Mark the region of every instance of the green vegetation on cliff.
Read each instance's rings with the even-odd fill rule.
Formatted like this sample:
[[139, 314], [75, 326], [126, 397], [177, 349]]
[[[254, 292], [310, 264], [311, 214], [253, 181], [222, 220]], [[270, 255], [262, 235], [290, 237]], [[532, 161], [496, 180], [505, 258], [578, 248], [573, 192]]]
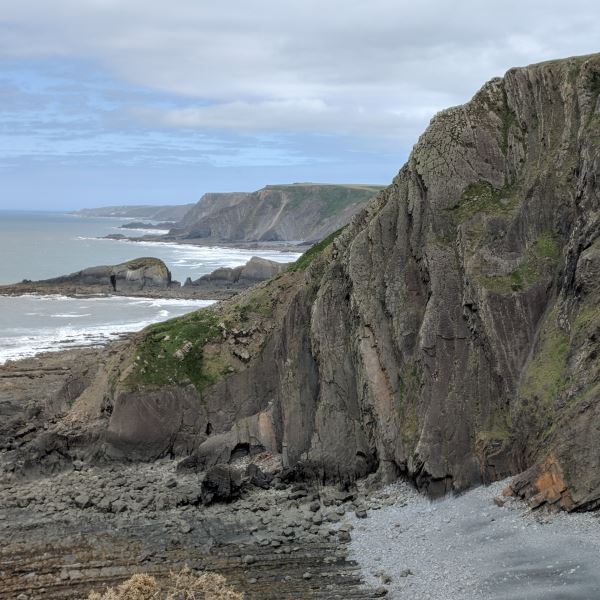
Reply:
[[319, 242], [315, 244], [308, 250], [294, 263], [289, 268], [290, 271], [297, 271], [306, 269], [313, 261], [320, 254], [342, 233], [346, 226], [344, 226], [331, 234]]
[[[321, 205], [320, 213], [322, 218], [328, 218], [340, 213], [349, 206], [359, 203], [363, 203], [381, 190], [383, 186], [341, 185], [321, 185], [319, 188], [319, 202]], [[305, 202], [314, 201], [315, 192], [314, 187], [302, 185], [292, 185], [288, 186], [267, 186], [271, 189], [279, 189], [292, 197], [288, 204], [288, 208], [296, 210], [301, 208]]]
[[517, 205], [518, 201], [513, 186], [506, 186], [502, 188], [496, 188], [490, 183], [484, 180], [480, 180], [467, 186], [462, 195], [458, 204], [450, 208], [450, 212], [454, 215], [458, 223], [461, 223], [468, 220], [477, 214], [505, 214], [509, 212]]
[[480, 281], [486, 288], [499, 293], [506, 293], [525, 289], [539, 282], [543, 276], [556, 267], [560, 253], [560, 248], [554, 236], [548, 232], [544, 232], [538, 238], [526, 254], [521, 264], [509, 274], [502, 276], [482, 276]]
[[218, 315], [210, 309], [203, 309], [193, 313], [150, 326], [144, 331], [142, 340], [137, 345], [134, 366], [124, 382], [132, 386], [154, 386], [192, 383], [199, 390], [214, 382], [217, 376], [204, 359], [203, 350], [205, 344], [219, 337]]
[[242, 324], [248, 321], [252, 314], [265, 318], [269, 318], [273, 316], [273, 303], [272, 296], [273, 290], [267, 287], [259, 287], [245, 295], [243, 301], [239, 302], [234, 305], [231, 317], [233, 322], [238, 322]]
[[529, 419], [539, 425], [544, 429], [554, 420], [558, 397], [565, 387], [568, 373], [567, 362], [570, 344], [568, 334], [558, 326], [555, 309], [548, 317], [540, 333], [537, 345], [537, 351], [522, 374], [520, 395], [522, 411], [529, 415]]

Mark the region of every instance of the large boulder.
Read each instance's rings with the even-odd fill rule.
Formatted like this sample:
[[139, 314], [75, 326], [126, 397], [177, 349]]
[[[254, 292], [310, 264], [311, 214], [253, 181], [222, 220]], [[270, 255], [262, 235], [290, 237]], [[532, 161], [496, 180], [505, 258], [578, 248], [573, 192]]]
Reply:
[[212, 467], [206, 472], [202, 485], [201, 491], [202, 503], [209, 504], [216, 502], [231, 502], [239, 497], [242, 487], [242, 477], [239, 471], [226, 464], [219, 464]]
[[180, 284], [172, 280], [171, 273], [163, 261], [152, 257], [143, 257], [112, 266], [103, 265], [91, 267], [66, 275], [44, 280], [36, 281], [25, 280], [20, 284], [5, 286], [15, 293], [20, 287], [22, 293], [33, 292], [64, 293], [81, 292], [108, 293], [117, 292], [136, 292], [147, 289], [166, 289]]

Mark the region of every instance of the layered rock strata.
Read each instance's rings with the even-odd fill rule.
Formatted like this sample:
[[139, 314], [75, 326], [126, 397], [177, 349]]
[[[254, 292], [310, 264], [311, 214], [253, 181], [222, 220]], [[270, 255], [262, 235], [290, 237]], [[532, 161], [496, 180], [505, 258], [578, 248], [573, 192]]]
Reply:
[[258, 191], [249, 193], [217, 193], [205, 194], [202, 198], [169, 233], [166, 239], [187, 240], [282, 242], [316, 241], [325, 237], [349, 221], [381, 187], [365, 185], [333, 185], [305, 183], [288, 185], [270, 185]]

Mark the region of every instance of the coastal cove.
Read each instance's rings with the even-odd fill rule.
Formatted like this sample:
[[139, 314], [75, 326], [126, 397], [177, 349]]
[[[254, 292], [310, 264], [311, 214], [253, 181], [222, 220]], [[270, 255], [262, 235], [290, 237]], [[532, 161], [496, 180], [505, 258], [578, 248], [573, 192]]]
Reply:
[[[175, 280], [196, 279], [223, 267], [230, 268], [244, 265], [253, 255], [284, 263], [296, 260], [300, 253], [250, 248], [245, 249], [195, 246], [173, 243], [133, 242], [101, 238], [118, 230], [126, 218], [84, 217], [51, 212], [0, 211], [0, 254], [3, 258], [0, 268], [0, 284], [14, 283], [27, 279], [50, 278], [95, 265], [119, 263], [144, 255], [159, 257], [167, 264]], [[60, 294], [25, 295], [0, 297], [0, 364], [44, 352], [88, 345], [98, 345], [139, 330], [152, 323], [172, 318], [211, 304], [215, 301], [197, 294], [194, 298], [179, 298], [176, 289], [162, 292], [156, 290], [134, 295], [83, 297], [68, 298]]]
[[92, 217], [75, 216], [57, 212], [27, 211], [0, 211], [0, 256], [4, 257], [0, 265], [0, 284], [12, 284], [24, 279], [39, 280], [73, 272], [93, 265], [116, 264], [142, 256], [152, 256], [163, 260], [171, 271], [174, 279], [183, 282], [188, 277], [196, 279], [211, 272], [220, 267], [234, 267], [244, 265], [253, 255], [281, 262], [289, 262], [297, 259], [301, 252], [249, 247], [241, 248], [171, 243], [146, 241], [134, 242], [124, 240], [102, 239], [107, 235], [118, 233], [128, 233], [139, 236], [139, 230], [129, 232], [119, 227], [132, 219], [124, 218]]

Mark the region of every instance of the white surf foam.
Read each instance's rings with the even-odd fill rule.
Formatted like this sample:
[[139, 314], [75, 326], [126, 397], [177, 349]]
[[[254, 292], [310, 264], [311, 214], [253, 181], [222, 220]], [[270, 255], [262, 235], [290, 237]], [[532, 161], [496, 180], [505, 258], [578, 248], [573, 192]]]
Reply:
[[[152, 299], [125, 297], [103, 297], [76, 299], [60, 296], [30, 296], [0, 297], [0, 364], [50, 351], [58, 351], [74, 347], [103, 345], [125, 334], [137, 331], [153, 323], [190, 312], [214, 303], [208, 300]], [[78, 324], [64, 323], [66, 318], [77, 319]], [[25, 310], [36, 305], [37, 311]]]

